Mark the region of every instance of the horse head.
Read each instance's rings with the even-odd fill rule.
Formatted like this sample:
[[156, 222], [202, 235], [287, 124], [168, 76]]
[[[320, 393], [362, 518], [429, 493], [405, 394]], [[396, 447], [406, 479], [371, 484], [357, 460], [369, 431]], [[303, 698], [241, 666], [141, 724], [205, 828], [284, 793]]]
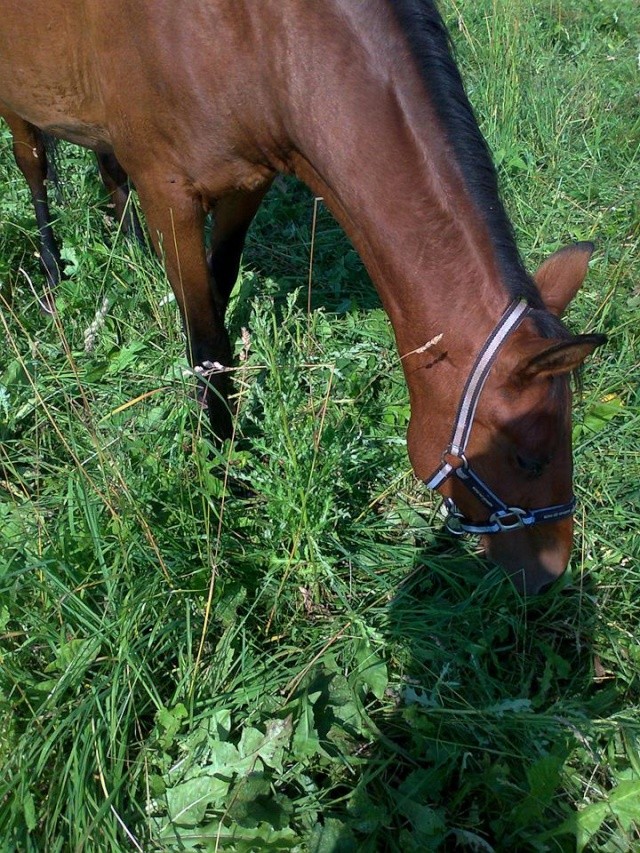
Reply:
[[431, 416], [429, 430], [439, 437], [427, 449], [421, 439], [420, 418], [413, 415], [409, 429], [409, 452], [417, 471], [433, 470], [426, 483], [444, 495], [449, 527], [454, 533], [477, 533], [488, 557], [502, 566], [520, 590], [535, 594], [559, 577], [568, 565], [573, 535], [573, 510], [571, 428], [571, 379], [588, 355], [605, 340], [602, 335], [570, 335], [558, 319], [583, 282], [593, 246], [585, 243], [566, 248], [549, 257], [534, 277], [547, 310], [531, 309], [523, 302], [511, 305], [477, 354], [463, 389], [441, 371], [450, 393], [441, 387], [441, 395], [457, 413], [444, 431]]

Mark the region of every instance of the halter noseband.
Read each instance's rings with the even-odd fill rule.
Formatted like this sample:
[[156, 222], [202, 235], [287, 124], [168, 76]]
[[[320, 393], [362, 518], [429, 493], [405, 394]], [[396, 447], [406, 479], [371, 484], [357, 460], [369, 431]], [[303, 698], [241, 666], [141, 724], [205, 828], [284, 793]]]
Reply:
[[530, 309], [525, 299], [511, 303], [484, 344], [467, 379], [454, 423], [451, 443], [443, 454], [441, 463], [430, 479], [424, 482], [429, 489], [436, 489], [451, 476], [457, 477], [476, 498], [491, 511], [486, 523], [476, 523], [466, 518], [450, 497], [444, 500], [447, 529], [458, 536], [464, 533], [479, 534], [494, 534], [561, 519], [573, 514], [575, 507], [575, 497], [566, 503], [538, 509], [525, 509], [506, 505], [473, 470], [465, 455], [480, 395], [499, 351], [511, 332], [518, 327]]

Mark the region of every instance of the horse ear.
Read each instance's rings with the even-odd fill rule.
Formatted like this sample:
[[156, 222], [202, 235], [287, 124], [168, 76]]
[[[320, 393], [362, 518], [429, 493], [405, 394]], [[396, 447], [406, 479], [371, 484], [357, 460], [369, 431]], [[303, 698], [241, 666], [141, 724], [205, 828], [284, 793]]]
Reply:
[[559, 342], [540, 339], [530, 351], [520, 362], [516, 368], [515, 374], [520, 381], [529, 381], [535, 378], [539, 379], [559, 375], [565, 375], [578, 369], [585, 359], [599, 346], [606, 342], [606, 336], [600, 334], [576, 335], [571, 340]]
[[585, 277], [588, 267], [589, 260], [594, 250], [594, 244], [589, 242], [580, 242], [559, 250], [546, 259], [535, 274], [534, 278], [546, 306], [549, 311], [557, 316], [561, 316], [569, 303], [578, 291]]

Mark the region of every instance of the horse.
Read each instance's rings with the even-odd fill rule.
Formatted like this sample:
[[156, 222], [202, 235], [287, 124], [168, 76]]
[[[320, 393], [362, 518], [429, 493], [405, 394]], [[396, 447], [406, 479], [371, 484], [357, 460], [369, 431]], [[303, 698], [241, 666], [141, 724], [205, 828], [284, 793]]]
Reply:
[[[162, 257], [183, 318], [190, 363], [202, 373], [201, 393], [214, 431], [221, 439], [231, 434], [232, 416], [226, 401], [229, 364], [232, 353], [224, 318], [248, 228], [276, 174], [293, 173], [323, 199], [359, 252], [393, 327], [411, 404], [406, 446], [415, 474], [444, 497], [452, 530], [477, 533], [488, 557], [502, 566], [520, 590], [534, 594], [558, 578], [568, 565], [573, 533], [571, 422], [571, 376], [604, 339], [604, 335], [572, 335], [559, 318], [582, 284], [593, 246], [584, 242], [565, 248], [548, 258], [532, 278], [526, 271], [500, 196], [493, 162], [466, 95], [442, 18], [433, 0], [217, 0], [111, 0], [106, 4], [89, 0], [0, 0], [0, 105], [39, 130], [115, 157], [134, 183], [155, 248]], [[204, 249], [204, 222], [213, 211], [211, 251]]]
[[[59, 246], [53, 231], [49, 206], [47, 183], [52, 171], [47, 149], [47, 138], [41, 130], [0, 104], [0, 117], [6, 121], [12, 134], [14, 158], [28, 185], [35, 212], [39, 235], [39, 255], [40, 265], [45, 278], [45, 290], [39, 302], [44, 313], [53, 314], [55, 310], [55, 289], [59, 283], [63, 268]], [[137, 217], [129, 202], [130, 189], [127, 176], [112, 152], [96, 151], [96, 158], [99, 171], [117, 221], [125, 234], [132, 234], [140, 243], [143, 239], [143, 233]]]

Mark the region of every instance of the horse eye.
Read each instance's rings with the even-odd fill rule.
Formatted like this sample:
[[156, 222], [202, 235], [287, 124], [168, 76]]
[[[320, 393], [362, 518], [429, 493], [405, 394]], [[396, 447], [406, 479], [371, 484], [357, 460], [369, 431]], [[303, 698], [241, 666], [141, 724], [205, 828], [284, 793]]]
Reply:
[[528, 458], [516, 453], [516, 461], [519, 468], [524, 471], [529, 478], [538, 478], [542, 473], [549, 460], [547, 459], [536, 459]]

